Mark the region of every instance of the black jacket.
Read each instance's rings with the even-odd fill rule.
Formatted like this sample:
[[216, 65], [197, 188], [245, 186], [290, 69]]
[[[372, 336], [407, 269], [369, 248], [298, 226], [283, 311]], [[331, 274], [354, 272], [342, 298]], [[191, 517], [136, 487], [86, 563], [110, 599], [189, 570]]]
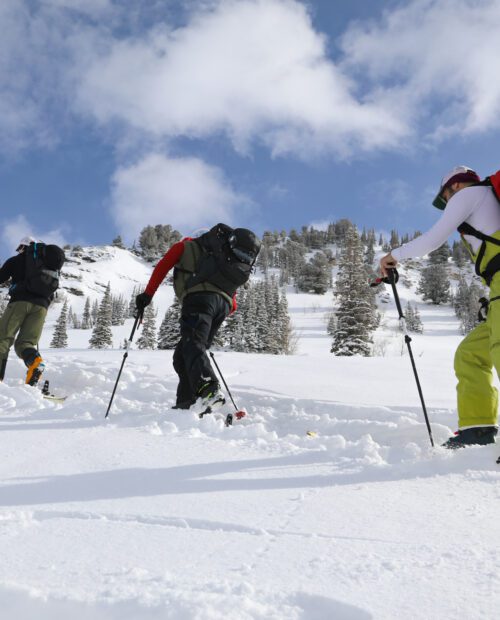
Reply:
[[26, 259], [23, 253], [8, 259], [0, 268], [0, 284], [4, 283], [12, 277], [12, 281], [9, 289], [10, 303], [18, 301], [23, 301], [28, 302], [48, 308], [53, 297], [49, 299], [37, 296], [27, 291], [24, 284], [25, 276], [25, 265]]

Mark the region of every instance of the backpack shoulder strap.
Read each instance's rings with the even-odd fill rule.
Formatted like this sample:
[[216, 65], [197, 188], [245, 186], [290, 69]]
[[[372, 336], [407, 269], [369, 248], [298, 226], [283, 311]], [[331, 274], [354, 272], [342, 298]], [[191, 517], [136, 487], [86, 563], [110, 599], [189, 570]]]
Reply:
[[489, 242], [500, 246], [500, 240], [485, 234], [479, 231], [464, 221], [457, 229], [461, 236], [466, 235], [473, 236], [482, 241]]

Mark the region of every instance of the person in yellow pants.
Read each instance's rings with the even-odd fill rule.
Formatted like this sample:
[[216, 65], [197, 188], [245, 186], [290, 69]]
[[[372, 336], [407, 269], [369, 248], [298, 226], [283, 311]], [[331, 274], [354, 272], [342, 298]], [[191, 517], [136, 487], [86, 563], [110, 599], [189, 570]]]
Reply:
[[486, 321], [480, 324], [465, 337], [456, 351], [454, 367], [458, 382], [457, 388], [458, 432], [444, 443], [444, 447], [452, 449], [473, 445], [484, 445], [494, 443], [498, 430], [497, 424], [498, 412], [498, 395], [493, 383], [493, 369], [500, 375], [500, 206], [494, 183], [482, 182], [475, 171], [465, 166], [457, 166], [443, 178], [437, 196], [432, 204], [443, 211], [442, 216], [430, 230], [408, 243], [393, 250], [381, 259], [380, 266], [383, 276], [387, 275], [388, 269], [395, 268], [398, 261], [425, 255], [441, 246], [457, 228], [476, 262], [476, 271], [490, 288], [490, 301]]

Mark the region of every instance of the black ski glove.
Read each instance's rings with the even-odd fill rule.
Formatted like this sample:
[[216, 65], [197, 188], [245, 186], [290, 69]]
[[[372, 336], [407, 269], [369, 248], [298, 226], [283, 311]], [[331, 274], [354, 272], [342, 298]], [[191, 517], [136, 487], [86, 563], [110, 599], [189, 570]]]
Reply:
[[144, 292], [139, 294], [136, 297], [136, 307], [139, 313], [142, 313], [147, 306], [151, 303], [152, 297], [152, 296]]

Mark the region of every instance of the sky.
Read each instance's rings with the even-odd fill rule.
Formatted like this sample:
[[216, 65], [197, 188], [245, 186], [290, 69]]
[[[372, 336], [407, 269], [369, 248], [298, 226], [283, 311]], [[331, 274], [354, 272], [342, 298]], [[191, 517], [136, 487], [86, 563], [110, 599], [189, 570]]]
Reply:
[[27, 233], [51, 243], [108, 244], [118, 235], [131, 245], [145, 225], [170, 224], [185, 235], [220, 221], [258, 231], [320, 226], [347, 216], [359, 226], [386, 232], [396, 227], [401, 233], [428, 229], [440, 215], [430, 204], [443, 175], [455, 165], [466, 164], [485, 176], [500, 168], [500, 83], [497, 78], [500, 53], [500, 0], [412, 0], [384, 2], [373, 0], [2, 0], [0, 7], [0, 257], [7, 257]]

